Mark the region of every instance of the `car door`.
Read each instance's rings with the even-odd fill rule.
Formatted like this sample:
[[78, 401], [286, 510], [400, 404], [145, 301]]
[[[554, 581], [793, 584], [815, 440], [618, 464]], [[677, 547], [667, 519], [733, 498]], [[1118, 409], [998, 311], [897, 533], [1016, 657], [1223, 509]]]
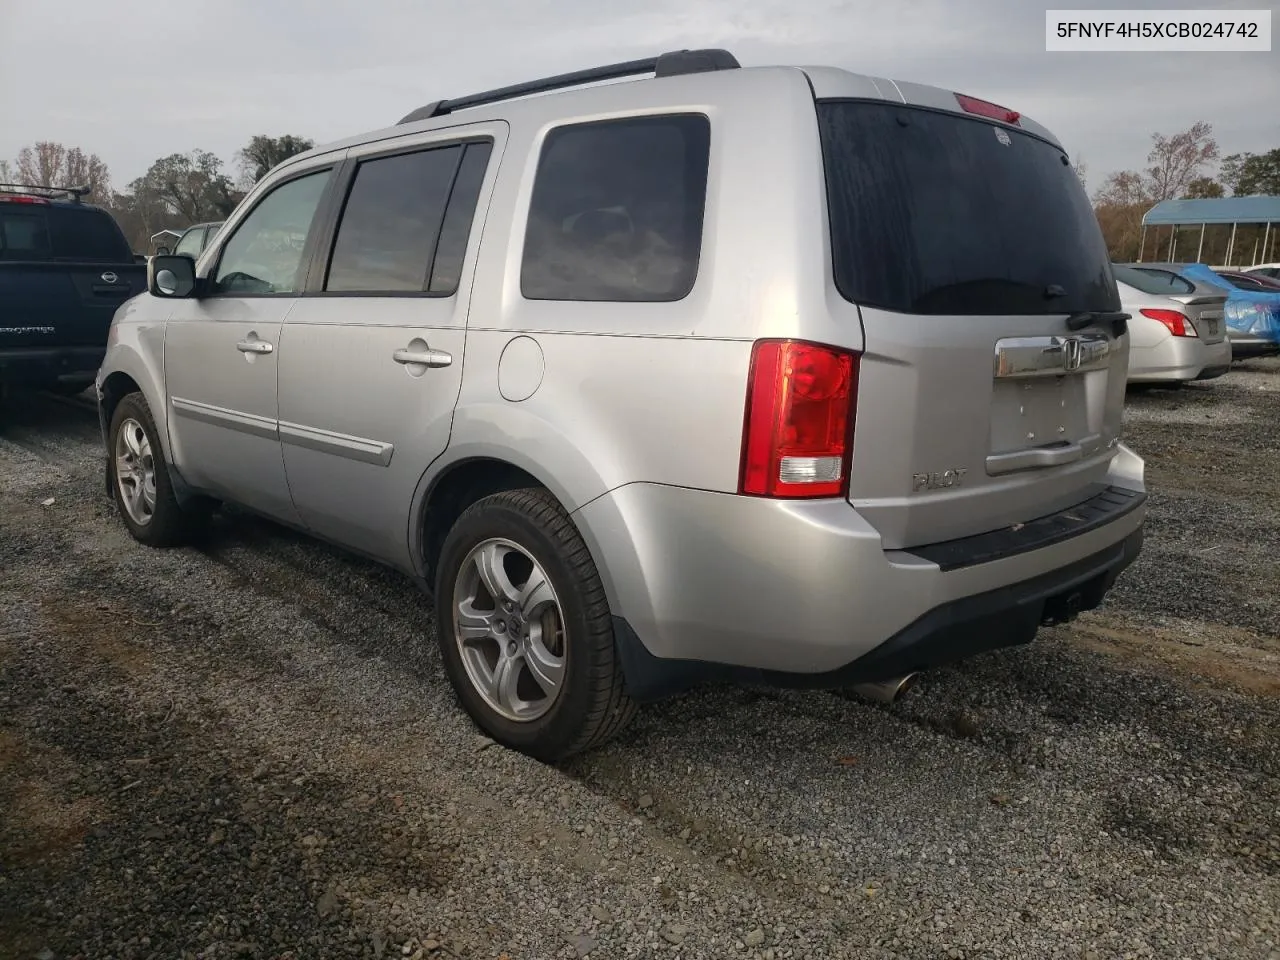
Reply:
[[298, 298], [316, 242], [315, 217], [333, 179], [335, 163], [283, 175], [264, 189], [220, 245], [201, 261], [203, 277], [198, 298], [177, 300], [165, 332], [164, 361], [170, 439], [175, 464], [186, 481], [198, 489], [285, 522], [298, 523], [288, 489], [278, 440], [277, 377], [281, 323]]
[[428, 465], [446, 448], [461, 380], [471, 270], [482, 216], [505, 131], [503, 123], [422, 134], [389, 150], [384, 143], [351, 150], [342, 175], [344, 202], [334, 205], [332, 241], [314, 263], [307, 293], [285, 320], [279, 370], [280, 434], [289, 487], [303, 523], [316, 534], [398, 566], [409, 567], [408, 518], [413, 493]]

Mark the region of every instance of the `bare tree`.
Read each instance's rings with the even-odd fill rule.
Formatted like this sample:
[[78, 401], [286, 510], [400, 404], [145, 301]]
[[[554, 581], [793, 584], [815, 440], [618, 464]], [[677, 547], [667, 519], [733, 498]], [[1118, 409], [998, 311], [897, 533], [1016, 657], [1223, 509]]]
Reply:
[[1087, 165], [1082, 157], [1078, 156], [1072, 163], [1072, 167], [1083, 189], [1087, 190]]
[[1168, 137], [1157, 133], [1152, 136], [1153, 145], [1148, 157], [1146, 176], [1153, 197], [1156, 201], [1180, 197], [1184, 195], [1192, 181], [1202, 176], [1203, 168], [1219, 159], [1219, 148], [1212, 134], [1211, 124], [1199, 120], [1186, 130]]
[[87, 153], [77, 146], [69, 148], [57, 142], [41, 141], [32, 146], [23, 147], [17, 156], [16, 175], [18, 180], [27, 184], [54, 186], [88, 186], [92, 197], [109, 200], [111, 196], [110, 175], [105, 162], [95, 154]]

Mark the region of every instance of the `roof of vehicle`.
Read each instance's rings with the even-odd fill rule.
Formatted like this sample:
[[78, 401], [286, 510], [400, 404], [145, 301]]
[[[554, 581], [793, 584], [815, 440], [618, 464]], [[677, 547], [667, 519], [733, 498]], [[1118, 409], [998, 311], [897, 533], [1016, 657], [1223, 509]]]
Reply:
[[1145, 226], [1164, 225], [1225, 224], [1238, 223], [1280, 223], [1280, 196], [1253, 195], [1224, 198], [1194, 199], [1172, 199], [1159, 202], [1144, 215], [1142, 222]]
[[[393, 126], [381, 128], [325, 144], [296, 155], [281, 163], [277, 170], [343, 149], [410, 133], [451, 125], [456, 112], [518, 101], [543, 100], [553, 97], [568, 97], [613, 86], [634, 89], [634, 84], [728, 72], [743, 76], [801, 70], [805, 73], [816, 96], [824, 96], [823, 88], [834, 78], [855, 81], [859, 99], [883, 100], [977, 115], [994, 122], [1004, 123], [1061, 147], [1053, 134], [1038, 123], [1016, 111], [941, 88], [857, 74], [837, 68], [787, 65], [742, 67], [732, 53], [722, 49], [676, 50], [651, 58], [604, 65], [445, 100], [432, 101], [408, 113]], [[477, 113], [475, 120], [500, 119], [502, 114]]]

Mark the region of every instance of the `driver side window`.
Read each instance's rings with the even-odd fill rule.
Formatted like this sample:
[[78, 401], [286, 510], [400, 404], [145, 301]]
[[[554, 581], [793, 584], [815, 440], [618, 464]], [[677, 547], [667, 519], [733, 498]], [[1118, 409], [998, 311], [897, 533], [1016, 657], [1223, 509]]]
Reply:
[[222, 249], [210, 286], [210, 293], [229, 295], [290, 295], [300, 290], [305, 270], [303, 258], [307, 237], [332, 170], [325, 170], [303, 176], [281, 185], [265, 196], [239, 225]]

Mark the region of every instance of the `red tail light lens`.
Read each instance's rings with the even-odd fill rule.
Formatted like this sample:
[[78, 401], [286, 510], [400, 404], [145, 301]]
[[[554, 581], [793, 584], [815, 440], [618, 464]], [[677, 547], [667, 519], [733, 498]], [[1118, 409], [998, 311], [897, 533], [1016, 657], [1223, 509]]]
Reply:
[[1183, 314], [1177, 311], [1161, 309], [1141, 309], [1140, 313], [1144, 316], [1158, 321], [1168, 328], [1171, 334], [1176, 337], [1196, 337], [1197, 333], [1191, 321]]
[[25, 195], [8, 195], [0, 192], [0, 202], [17, 204], [40, 205], [48, 205], [49, 201], [43, 198]]
[[857, 390], [858, 354], [805, 341], [769, 340], [755, 343], [748, 386], [740, 485], [742, 494], [782, 498], [795, 497], [810, 498], [844, 496], [848, 486]]
[[986, 117], [1014, 125], [1019, 125], [1020, 113], [999, 105], [957, 93], [956, 98], [962, 109], [969, 113]]

